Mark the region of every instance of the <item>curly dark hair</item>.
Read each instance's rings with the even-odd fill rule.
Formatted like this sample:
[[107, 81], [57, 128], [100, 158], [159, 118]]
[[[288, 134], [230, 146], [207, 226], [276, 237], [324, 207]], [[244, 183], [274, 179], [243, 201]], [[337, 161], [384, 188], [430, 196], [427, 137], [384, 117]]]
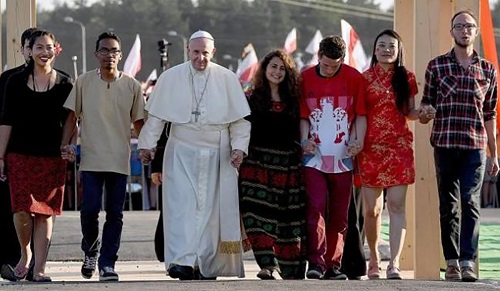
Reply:
[[300, 77], [294, 61], [291, 56], [281, 49], [277, 49], [270, 52], [260, 61], [259, 66], [252, 80], [252, 91], [249, 102], [252, 110], [253, 111], [261, 112], [270, 110], [272, 106], [270, 85], [268, 80], [266, 77], [266, 69], [272, 59], [276, 57], [283, 61], [286, 73], [283, 81], [279, 85], [279, 93], [287, 113], [294, 117], [298, 117], [300, 86]]
[[333, 60], [336, 60], [345, 57], [346, 49], [346, 45], [344, 41], [341, 36], [335, 35], [329, 35], [320, 42], [318, 54], [320, 56], [325, 56]]
[[374, 67], [378, 62], [375, 53], [377, 42], [379, 38], [385, 35], [389, 36], [398, 40], [398, 54], [394, 66], [394, 74], [392, 78], [391, 83], [395, 93], [396, 97], [396, 105], [399, 111], [405, 115], [407, 115], [409, 112], [410, 84], [409, 85], [407, 70], [404, 65], [404, 49], [402, 39], [398, 33], [391, 29], [386, 29], [379, 34], [375, 39], [373, 47], [373, 50], [370, 67]]

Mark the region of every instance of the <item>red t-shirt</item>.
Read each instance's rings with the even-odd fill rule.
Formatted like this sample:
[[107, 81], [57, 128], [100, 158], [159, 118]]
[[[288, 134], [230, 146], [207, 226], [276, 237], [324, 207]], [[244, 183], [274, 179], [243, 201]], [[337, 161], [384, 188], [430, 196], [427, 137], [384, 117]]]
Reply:
[[309, 135], [319, 145], [315, 155], [306, 157], [304, 161], [305, 166], [314, 168], [327, 173], [339, 173], [353, 170], [352, 160], [347, 154], [347, 147], [349, 140], [349, 135], [354, 120], [357, 115], [366, 115], [367, 111], [365, 104], [366, 82], [362, 75], [355, 69], [343, 63], [340, 69], [333, 77], [326, 78], [319, 75], [319, 66], [312, 67], [302, 72], [303, 85], [301, 97], [300, 112], [300, 118], [309, 120], [311, 125]]

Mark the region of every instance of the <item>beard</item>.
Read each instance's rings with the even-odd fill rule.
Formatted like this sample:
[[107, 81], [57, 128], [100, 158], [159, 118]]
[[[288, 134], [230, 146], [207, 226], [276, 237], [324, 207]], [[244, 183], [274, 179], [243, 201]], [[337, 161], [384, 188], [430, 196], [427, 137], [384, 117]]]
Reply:
[[465, 41], [464, 41], [461, 39], [456, 37], [454, 38], [454, 42], [458, 47], [465, 48], [466, 48], [472, 45], [473, 44], [473, 40], [469, 38], [469, 40]]

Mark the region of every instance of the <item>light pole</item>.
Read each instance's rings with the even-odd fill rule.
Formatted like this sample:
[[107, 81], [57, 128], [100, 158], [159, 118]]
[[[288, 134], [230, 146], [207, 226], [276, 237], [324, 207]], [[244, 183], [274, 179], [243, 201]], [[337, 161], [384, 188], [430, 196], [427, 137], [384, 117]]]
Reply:
[[176, 31], [168, 31], [167, 35], [168, 34], [170, 36], [176, 36], [181, 38], [183, 43], [183, 58], [184, 62], [186, 62], [188, 58], [187, 55], [187, 40], [185, 36], [181, 34], [180, 34]]
[[75, 81], [78, 76], [77, 63], [77, 56], [75, 55], [76, 56], [72, 56], [72, 59], [71, 57], [73, 63], [74, 75], [74, 79]]
[[82, 41], [82, 73], [85, 73], [86, 71], [86, 32], [85, 25], [81, 22], [72, 18], [73, 17], [67, 16], [64, 19], [65, 22], [70, 23], [74, 23], [80, 26], [81, 27]]

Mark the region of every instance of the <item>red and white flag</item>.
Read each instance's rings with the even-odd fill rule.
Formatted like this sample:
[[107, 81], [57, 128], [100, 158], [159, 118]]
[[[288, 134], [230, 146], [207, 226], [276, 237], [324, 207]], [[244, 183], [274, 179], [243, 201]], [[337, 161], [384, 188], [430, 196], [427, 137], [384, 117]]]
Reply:
[[243, 50], [241, 62], [238, 63], [238, 67], [236, 73], [240, 82], [244, 84], [250, 82], [258, 67], [258, 59], [253, 45], [250, 42]]
[[156, 81], [158, 77], [157, 75], [157, 71], [158, 70], [154, 69], [153, 70], [150, 74], [146, 80], [146, 87], [145, 94], [149, 95], [152, 91], [154, 89], [154, 85], [150, 84], [155, 81]]
[[125, 61], [123, 71], [133, 77], [135, 77], [137, 73], [141, 70], [141, 43], [140, 39], [139, 34], [137, 34], [133, 45]]
[[367, 68], [368, 64], [368, 60], [365, 53], [358, 35], [352, 27], [348, 22], [342, 19], [341, 22], [341, 27], [342, 37], [346, 43], [347, 48], [346, 55], [343, 62], [357, 69], [358, 71], [363, 72]]
[[284, 46], [284, 50], [289, 54], [292, 54], [297, 48], [297, 37], [296, 28], [294, 27], [289, 33], [286, 38]]
[[323, 37], [320, 31], [318, 30], [317, 29], [313, 37], [309, 43], [305, 50], [307, 53], [312, 54], [312, 57], [306, 65], [307, 67], [316, 65], [318, 62], [318, 57], [319, 45]]

